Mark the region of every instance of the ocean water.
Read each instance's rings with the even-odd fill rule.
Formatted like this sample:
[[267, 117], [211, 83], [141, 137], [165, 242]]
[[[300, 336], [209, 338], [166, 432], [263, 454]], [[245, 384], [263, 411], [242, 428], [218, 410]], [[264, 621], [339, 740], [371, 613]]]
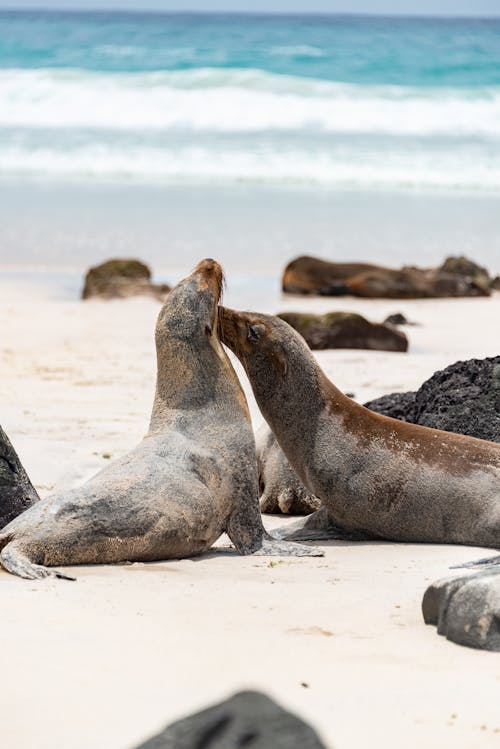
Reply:
[[500, 20], [417, 20], [384, 18], [126, 14], [0, 12], [0, 177], [166, 184], [235, 184], [362, 189], [387, 188], [392, 190], [500, 192]]

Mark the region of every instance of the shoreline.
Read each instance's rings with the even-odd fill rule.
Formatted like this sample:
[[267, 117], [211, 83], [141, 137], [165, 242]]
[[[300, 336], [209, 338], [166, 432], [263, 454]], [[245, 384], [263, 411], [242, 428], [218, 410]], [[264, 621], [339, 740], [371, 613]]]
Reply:
[[354, 259], [392, 266], [405, 264], [426, 266], [439, 265], [446, 256], [464, 254], [489, 267], [493, 275], [500, 272], [498, 249], [500, 226], [497, 196], [416, 193], [376, 190], [331, 191], [271, 189], [265, 186], [175, 186], [82, 184], [42, 181], [37, 184], [20, 180], [6, 184], [0, 181], [0, 265], [70, 267], [82, 272], [92, 265], [117, 256], [137, 257], [150, 265], [155, 273], [164, 275], [183, 273], [203, 256], [217, 257], [230, 275], [278, 275], [289, 260], [298, 255], [308, 254], [335, 260]]

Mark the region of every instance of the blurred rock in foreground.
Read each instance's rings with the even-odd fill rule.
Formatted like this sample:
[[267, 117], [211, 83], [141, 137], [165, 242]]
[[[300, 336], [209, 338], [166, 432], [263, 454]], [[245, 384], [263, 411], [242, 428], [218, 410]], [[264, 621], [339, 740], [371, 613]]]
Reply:
[[167, 727], [164, 731], [142, 744], [136, 749], [239, 749], [245, 747], [249, 749], [325, 749], [314, 730], [299, 718], [283, 709], [267, 696], [261, 693], [248, 691], [239, 693], [221, 703], [183, 719]]

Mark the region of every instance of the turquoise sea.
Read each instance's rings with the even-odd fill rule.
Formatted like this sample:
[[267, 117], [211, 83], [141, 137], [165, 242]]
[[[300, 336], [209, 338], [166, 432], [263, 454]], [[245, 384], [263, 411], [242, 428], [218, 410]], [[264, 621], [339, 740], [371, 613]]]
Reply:
[[500, 20], [448, 20], [353, 17], [5, 12], [0, 13], [0, 176], [158, 183], [236, 183], [364, 188], [500, 191]]

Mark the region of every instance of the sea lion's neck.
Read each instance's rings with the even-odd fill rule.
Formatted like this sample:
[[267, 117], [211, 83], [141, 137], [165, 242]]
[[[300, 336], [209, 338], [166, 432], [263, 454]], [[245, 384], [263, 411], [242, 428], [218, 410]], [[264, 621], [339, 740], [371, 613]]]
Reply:
[[[305, 351], [300, 355], [295, 354], [289, 361], [286, 373], [283, 377], [274, 371], [270, 377], [263, 378], [261, 372], [257, 377], [249, 370], [249, 375], [260, 410], [277, 438], [280, 445], [288, 459], [307, 486], [306, 468], [314, 454], [318, 437], [323, 428], [326, 414], [338, 413], [339, 436], [337, 441], [342, 442], [342, 415], [354, 404], [330, 382], [310, 353]], [[330, 432], [332, 439], [336, 441], [336, 435], [331, 434], [331, 423]]]
[[158, 364], [156, 388], [149, 429], [149, 434], [172, 428], [172, 422], [179, 419], [181, 414], [183, 422], [188, 413], [199, 414], [203, 410], [204, 414], [214, 420], [222, 420], [229, 423], [242, 418], [250, 419], [247, 403], [234, 369], [221, 346], [220, 353], [217, 348], [203, 351], [195, 351], [191, 356], [175, 356], [175, 351], [170, 358], [158, 353]]

